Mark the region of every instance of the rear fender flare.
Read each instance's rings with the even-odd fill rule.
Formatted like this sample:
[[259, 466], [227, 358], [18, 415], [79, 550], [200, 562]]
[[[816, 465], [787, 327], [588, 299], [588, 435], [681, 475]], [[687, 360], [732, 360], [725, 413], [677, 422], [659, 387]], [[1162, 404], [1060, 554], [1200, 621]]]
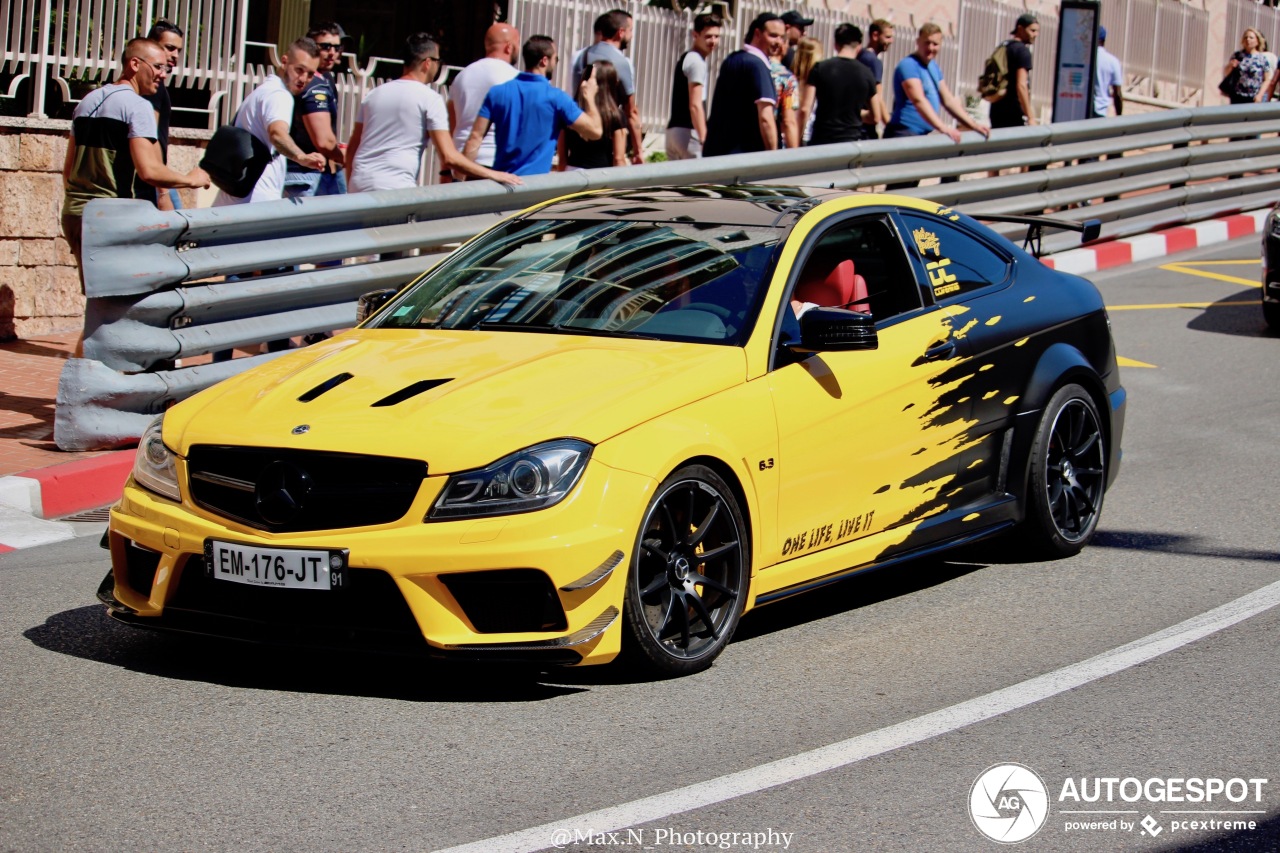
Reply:
[[1016, 495], [1020, 505], [1025, 509], [1029, 455], [1041, 413], [1051, 397], [1059, 387], [1070, 382], [1081, 385], [1090, 393], [1098, 410], [1109, 447], [1111, 438], [1110, 407], [1105, 387], [1083, 353], [1074, 346], [1060, 342], [1052, 345], [1043, 353], [1029, 381], [1024, 398], [1024, 404], [1015, 419], [1008, 471], [1008, 489]]

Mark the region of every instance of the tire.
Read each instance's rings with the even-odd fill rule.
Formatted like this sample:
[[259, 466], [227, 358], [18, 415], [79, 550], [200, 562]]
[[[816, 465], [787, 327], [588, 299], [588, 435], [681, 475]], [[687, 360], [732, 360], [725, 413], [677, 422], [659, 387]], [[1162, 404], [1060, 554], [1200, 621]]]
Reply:
[[668, 677], [692, 674], [709, 668], [731, 639], [743, 609], [749, 576], [750, 550], [745, 523], [731, 489], [715, 471], [702, 465], [690, 465], [676, 471], [662, 483], [648, 506], [639, 529], [628, 576], [624, 606], [624, 656], [647, 673]]
[[1068, 384], [1057, 390], [1050, 400], [1038, 425], [1029, 460], [1027, 514], [1022, 527], [1024, 543], [1036, 557], [1058, 558], [1076, 555], [1093, 538], [1100, 517], [1105, 489], [1107, 457], [1100, 417], [1092, 397], [1080, 385]]
[[1272, 333], [1280, 333], [1280, 303], [1264, 301], [1262, 304], [1264, 318]]

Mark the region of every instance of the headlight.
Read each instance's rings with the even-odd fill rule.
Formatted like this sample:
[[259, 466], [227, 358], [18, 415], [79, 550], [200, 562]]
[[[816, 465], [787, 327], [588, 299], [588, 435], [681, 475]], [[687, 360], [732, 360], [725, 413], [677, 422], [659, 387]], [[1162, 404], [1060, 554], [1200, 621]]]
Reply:
[[134, 480], [140, 485], [162, 496], [177, 501], [181, 499], [177, 479], [175, 460], [175, 454], [164, 445], [162, 437], [163, 415], [153, 420], [142, 435], [138, 448], [133, 469]]
[[482, 517], [526, 512], [551, 506], [562, 500], [577, 484], [590, 456], [592, 446], [579, 440], [560, 439], [531, 447], [508, 456], [483, 469], [452, 475], [425, 520], [435, 520]]

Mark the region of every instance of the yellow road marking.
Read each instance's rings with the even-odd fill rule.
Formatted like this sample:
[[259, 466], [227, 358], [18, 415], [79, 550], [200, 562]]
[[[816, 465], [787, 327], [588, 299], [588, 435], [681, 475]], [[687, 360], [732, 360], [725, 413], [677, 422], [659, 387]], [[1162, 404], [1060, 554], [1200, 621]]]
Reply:
[[1143, 368], [1155, 368], [1158, 366], [1155, 365], [1128, 358], [1118, 355], [1117, 360], [1118, 365], [1122, 367]]
[[1231, 265], [1260, 265], [1261, 261], [1258, 259], [1251, 259], [1247, 260], [1224, 260], [1208, 261], [1186, 262], [1176, 262], [1178, 263], [1193, 267], [1200, 266]]
[[1108, 311], [1134, 310], [1161, 309], [1195, 309], [1237, 306], [1253, 306], [1258, 304], [1257, 300], [1249, 300], [1245, 301], [1213, 302], [1188, 302], [1153, 304], [1111, 305], [1106, 306]]
[[[1160, 266], [1159, 269], [1175, 272], [1252, 287], [1261, 288], [1260, 282], [1254, 279], [1249, 279], [1203, 270], [1196, 269], [1190, 263], [1171, 263]], [[1234, 264], [1247, 263], [1261, 263], [1252, 261], [1244, 262], [1230, 262]], [[1198, 262], [1204, 265], [1211, 262]]]

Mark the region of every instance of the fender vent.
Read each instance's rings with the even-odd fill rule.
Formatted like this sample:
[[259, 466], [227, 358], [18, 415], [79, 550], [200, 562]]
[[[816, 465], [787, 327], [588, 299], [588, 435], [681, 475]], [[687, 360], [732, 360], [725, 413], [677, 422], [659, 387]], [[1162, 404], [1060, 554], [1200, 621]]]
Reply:
[[298, 402], [310, 402], [353, 377], [351, 373], [341, 373], [329, 379], [306, 392], [298, 398]]
[[412, 384], [373, 403], [372, 407], [394, 406], [411, 398], [448, 382], [453, 380], [447, 379], [423, 380]]

